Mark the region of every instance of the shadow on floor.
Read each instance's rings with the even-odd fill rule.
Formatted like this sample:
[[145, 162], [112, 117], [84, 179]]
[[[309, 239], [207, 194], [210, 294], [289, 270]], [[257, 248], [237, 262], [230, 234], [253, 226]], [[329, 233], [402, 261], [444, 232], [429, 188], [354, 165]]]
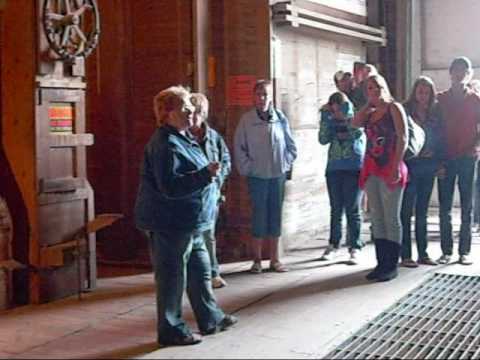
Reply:
[[118, 349], [110, 352], [98, 353], [87, 357], [93, 359], [129, 359], [137, 357], [146, 354], [151, 353], [157, 350], [161, 349], [157, 342], [148, 342], [150, 343], [141, 344]]

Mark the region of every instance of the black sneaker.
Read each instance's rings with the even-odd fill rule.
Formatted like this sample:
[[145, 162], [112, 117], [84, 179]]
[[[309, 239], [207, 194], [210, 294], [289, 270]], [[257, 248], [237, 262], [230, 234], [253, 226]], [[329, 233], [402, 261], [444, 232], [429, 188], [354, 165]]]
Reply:
[[210, 335], [223, 331], [227, 330], [238, 322], [238, 318], [232, 315], [225, 315], [224, 317], [215, 327], [202, 332], [202, 335]]
[[159, 340], [159, 344], [163, 346], [179, 346], [194, 345], [199, 343], [202, 342], [202, 338], [198, 335], [194, 334], [190, 334], [192, 335], [174, 337], [174, 338], [162, 340]]

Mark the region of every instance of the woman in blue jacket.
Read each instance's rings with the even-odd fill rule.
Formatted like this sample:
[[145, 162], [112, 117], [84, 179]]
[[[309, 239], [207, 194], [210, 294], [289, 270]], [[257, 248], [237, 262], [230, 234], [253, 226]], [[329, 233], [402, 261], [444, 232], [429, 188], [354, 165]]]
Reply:
[[[221, 193], [222, 187], [231, 170], [231, 157], [227, 146], [221, 135], [207, 123], [209, 104], [208, 100], [205, 95], [198, 93], [193, 93], [191, 101], [195, 108], [193, 120], [193, 125], [189, 130], [202, 149], [209, 160], [213, 162], [218, 162], [221, 164], [219, 172], [215, 180], [217, 187], [217, 199], [216, 219], [218, 218], [219, 208], [224, 199]], [[211, 228], [203, 232], [205, 243], [210, 256], [212, 272], [212, 284], [213, 288], [222, 288], [228, 284], [221, 276], [216, 253], [215, 220]]]
[[192, 125], [194, 108], [190, 101], [191, 95], [187, 90], [181, 87], [171, 87], [160, 92], [154, 99], [154, 109], [158, 126], [145, 148], [139, 189], [135, 207], [135, 220], [138, 228], [149, 233], [152, 250], [152, 259], [156, 281], [158, 342], [163, 345], [191, 345], [201, 342], [201, 337], [193, 334], [182, 317], [182, 298], [185, 287], [201, 333], [207, 335], [227, 329], [238, 321], [234, 316], [224, 314], [217, 304], [212, 291], [210, 259], [201, 232], [211, 228], [215, 218], [217, 202], [217, 188], [214, 182], [220, 170], [220, 164], [216, 162], [209, 162], [198, 143], [186, 131]]
[[355, 264], [357, 260], [357, 253], [363, 245], [360, 239], [361, 218], [360, 209], [361, 191], [359, 185], [359, 176], [363, 161], [366, 143], [365, 136], [362, 130], [354, 128], [350, 125], [353, 114], [353, 106], [344, 93], [335, 91], [330, 97], [327, 105], [320, 110], [321, 117], [318, 141], [323, 145], [329, 144], [328, 159], [326, 170], [327, 187], [330, 201], [331, 213], [329, 245], [325, 251], [321, 259], [326, 260], [332, 259], [339, 249], [342, 236], [342, 217], [345, 210], [347, 221], [347, 239], [350, 255], [350, 263]]

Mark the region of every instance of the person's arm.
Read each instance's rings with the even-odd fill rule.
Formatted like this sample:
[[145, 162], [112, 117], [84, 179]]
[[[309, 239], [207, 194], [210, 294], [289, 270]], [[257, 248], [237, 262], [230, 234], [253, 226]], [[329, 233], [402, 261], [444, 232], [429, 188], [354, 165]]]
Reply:
[[320, 144], [325, 145], [329, 143], [333, 140], [335, 133], [334, 135], [334, 130], [332, 124], [332, 122], [329, 115], [331, 113], [325, 110], [321, 110], [320, 113], [320, 117], [321, 117], [319, 130], [318, 135], [318, 140]]
[[287, 161], [290, 166], [291, 166], [296, 159], [297, 157], [297, 149], [295, 141], [293, 138], [290, 127], [289, 122], [286, 116], [282, 113], [281, 115], [284, 119], [280, 120], [284, 122], [284, 134], [286, 146], [287, 156]]
[[236, 129], [234, 137], [234, 161], [237, 169], [240, 174], [244, 176], [248, 176], [250, 172], [252, 160], [249, 150], [247, 135], [245, 127], [245, 122], [242, 118]]
[[370, 115], [374, 110], [374, 108], [368, 103], [362, 107], [354, 116], [352, 120], [351, 125], [356, 128], [360, 128], [365, 127], [366, 123], [367, 122]]
[[364, 132], [360, 129], [352, 126], [352, 120], [354, 116], [354, 112], [353, 105], [349, 102], [345, 102], [347, 103], [342, 104], [342, 111], [343, 117], [346, 121], [347, 127], [347, 132], [345, 138], [346, 139], [352, 139], [354, 140], [360, 138]]
[[390, 105], [388, 110], [392, 117], [394, 125], [396, 137], [396, 144], [395, 151], [393, 155], [392, 164], [392, 172], [391, 174], [393, 183], [399, 180], [399, 166], [403, 158], [408, 145], [408, 126], [405, 111], [402, 105], [395, 102]]
[[213, 175], [209, 165], [197, 170], [185, 173], [179, 173], [178, 169], [182, 160], [182, 156], [179, 156], [176, 150], [166, 145], [161, 146], [155, 146], [151, 149], [149, 158], [152, 163], [152, 168], [158, 189], [167, 197], [176, 198], [187, 196], [208, 186], [212, 181]]
[[476, 94], [474, 94], [475, 107], [476, 111], [475, 110], [476, 122], [476, 135], [475, 140], [473, 145], [472, 154], [473, 156], [478, 157], [478, 152], [480, 149], [480, 97]]
[[437, 103], [433, 111], [434, 116], [436, 117], [437, 125], [435, 128], [435, 134], [437, 137], [437, 141], [434, 155], [436, 159], [438, 159], [439, 164], [437, 169], [436, 176], [440, 179], [444, 177], [446, 173], [447, 151], [447, 146], [445, 129], [446, 127], [444, 114], [441, 107], [439, 103]]
[[217, 145], [220, 156], [220, 161], [221, 167], [218, 178], [219, 187], [221, 188], [227, 177], [231, 171], [231, 158], [230, 153], [226, 144], [222, 136], [217, 132]]

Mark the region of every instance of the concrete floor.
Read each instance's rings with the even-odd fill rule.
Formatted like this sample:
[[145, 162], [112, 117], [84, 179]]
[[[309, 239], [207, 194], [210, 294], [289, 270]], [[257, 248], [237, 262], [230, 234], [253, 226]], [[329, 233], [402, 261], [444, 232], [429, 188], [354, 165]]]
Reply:
[[[423, 266], [416, 269], [400, 268], [399, 278], [387, 283], [370, 283], [363, 278], [374, 264], [374, 250], [372, 245], [366, 246], [360, 256], [360, 265], [346, 265], [343, 260], [348, 259], [347, 250], [336, 261], [326, 262], [318, 261], [326, 242], [322, 239], [310, 242], [310, 249], [291, 253], [283, 259], [291, 268], [290, 272], [282, 274], [268, 272], [258, 275], [248, 274], [249, 262], [226, 264], [221, 267], [230, 286], [216, 291], [218, 301], [226, 312], [236, 314], [241, 320], [232, 330], [206, 337], [200, 345], [181, 347], [160, 348], [156, 345], [155, 312], [155, 299], [152, 273], [99, 279], [98, 290], [84, 296], [80, 301], [73, 297], [44, 305], [23, 307], [0, 313], [0, 358], [139, 358], [143, 359], [168, 358], [321, 358], [367, 322], [403, 296], [436, 271], [480, 275], [480, 260], [472, 266], [467, 267], [456, 264], [435, 267]], [[480, 241], [476, 232], [472, 254], [474, 259], [480, 259]], [[189, 305], [185, 302], [185, 317], [195, 331], [196, 327]], [[429, 247], [432, 258], [441, 254], [438, 241], [432, 241]], [[433, 239], [437, 238], [438, 226], [432, 222], [430, 229]]]

